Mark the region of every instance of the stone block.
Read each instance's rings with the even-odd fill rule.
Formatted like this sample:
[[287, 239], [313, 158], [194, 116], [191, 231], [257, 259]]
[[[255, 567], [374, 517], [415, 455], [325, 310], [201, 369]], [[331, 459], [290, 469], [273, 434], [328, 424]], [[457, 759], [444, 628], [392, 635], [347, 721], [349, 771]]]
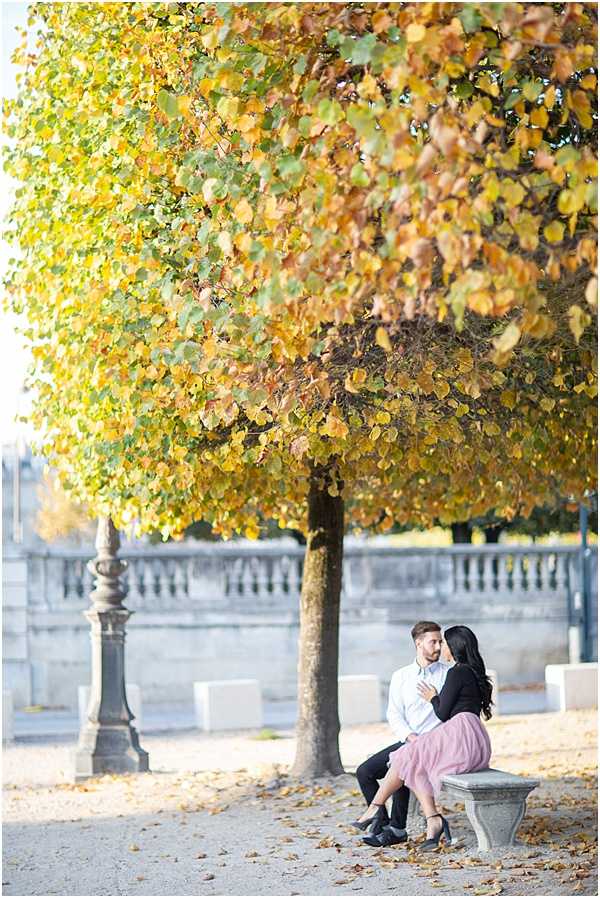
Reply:
[[261, 687], [258, 680], [246, 679], [194, 682], [194, 702], [196, 718], [198, 728], [208, 732], [214, 731], [261, 728], [263, 720]]
[[350, 675], [338, 677], [338, 697], [340, 722], [342, 726], [378, 722], [382, 720], [381, 694], [380, 681], [376, 675]]
[[579, 663], [577, 664], [557, 664], [547, 665], [545, 669], [546, 695], [546, 706], [548, 711], [562, 711], [597, 707], [598, 689], [598, 663]]
[[[126, 683], [126, 689], [127, 701], [134, 718], [131, 722], [139, 734], [143, 727], [141, 689], [137, 684]], [[81, 728], [87, 719], [87, 713], [90, 696], [90, 686], [78, 686], [78, 700], [79, 722]]]
[[465, 804], [465, 810], [477, 837], [479, 851], [503, 848], [516, 844], [516, 833], [525, 813], [527, 795], [540, 784], [538, 780], [518, 776], [495, 769], [488, 769], [483, 771], [464, 774], [445, 775], [442, 779], [443, 791]]
[[3, 715], [2, 738], [2, 742], [12, 742], [14, 738], [14, 725], [13, 702], [13, 696], [11, 690], [3, 690]]

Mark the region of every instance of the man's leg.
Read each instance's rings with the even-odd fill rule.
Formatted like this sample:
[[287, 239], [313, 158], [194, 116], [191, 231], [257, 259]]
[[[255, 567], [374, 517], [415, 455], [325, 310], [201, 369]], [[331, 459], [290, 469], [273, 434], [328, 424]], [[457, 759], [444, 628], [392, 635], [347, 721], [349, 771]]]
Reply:
[[404, 831], [406, 827], [408, 808], [409, 804], [410, 790], [404, 785], [393, 794], [392, 801], [392, 806], [390, 818], [390, 825], [395, 830]]
[[[384, 778], [388, 770], [388, 762], [390, 753], [400, 747], [403, 743], [399, 742], [387, 747], [369, 758], [357, 767], [356, 774], [358, 782], [367, 805], [371, 803], [379, 787], [379, 781]], [[382, 826], [387, 824], [389, 820], [386, 808], [382, 806], [379, 816], [378, 824], [374, 825], [371, 831], [376, 832], [380, 830]], [[406, 805], [408, 808], [408, 799]]]
[[[383, 827], [374, 829], [366, 836], [362, 840], [373, 847], [386, 847], [407, 841], [406, 826], [410, 793], [409, 789], [404, 784], [392, 794], [392, 803], [391, 816]], [[398, 743], [395, 747], [387, 749], [388, 753], [401, 746], [405, 743]]]

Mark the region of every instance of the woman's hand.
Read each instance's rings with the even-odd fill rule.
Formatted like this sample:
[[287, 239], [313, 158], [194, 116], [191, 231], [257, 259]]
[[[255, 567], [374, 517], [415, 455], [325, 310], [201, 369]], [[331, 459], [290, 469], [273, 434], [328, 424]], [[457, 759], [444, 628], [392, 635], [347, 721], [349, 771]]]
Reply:
[[436, 689], [433, 685], [428, 685], [422, 682], [417, 683], [417, 690], [422, 698], [426, 701], [431, 701], [433, 697], [438, 694]]

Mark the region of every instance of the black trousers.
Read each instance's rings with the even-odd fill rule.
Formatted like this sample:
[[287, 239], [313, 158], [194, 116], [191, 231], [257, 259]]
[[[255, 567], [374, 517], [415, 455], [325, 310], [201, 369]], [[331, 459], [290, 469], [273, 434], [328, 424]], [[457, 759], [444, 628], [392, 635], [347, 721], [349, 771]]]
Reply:
[[[378, 752], [359, 765], [356, 771], [358, 782], [367, 804], [371, 803], [379, 787], [378, 781], [384, 778], [389, 769], [387, 765], [390, 753], [402, 746], [404, 742], [398, 742]], [[384, 824], [388, 822], [393, 826], [399, 829], [404, 829], [406, 825], [410, 791], [404, 784], [393, 794], [391, 815], [388, 820], [387, 811], [383, 807], [380, 813], [380, 818]]]

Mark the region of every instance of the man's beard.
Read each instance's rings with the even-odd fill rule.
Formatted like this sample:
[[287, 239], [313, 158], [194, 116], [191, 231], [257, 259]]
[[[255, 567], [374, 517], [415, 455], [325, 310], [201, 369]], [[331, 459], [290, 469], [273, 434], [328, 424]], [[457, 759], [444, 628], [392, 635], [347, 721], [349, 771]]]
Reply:
[[425, 656], [427, 660], [431, 662], [439, 659], [441, 652], [436, 652], [438, 653], [432, 653]]

